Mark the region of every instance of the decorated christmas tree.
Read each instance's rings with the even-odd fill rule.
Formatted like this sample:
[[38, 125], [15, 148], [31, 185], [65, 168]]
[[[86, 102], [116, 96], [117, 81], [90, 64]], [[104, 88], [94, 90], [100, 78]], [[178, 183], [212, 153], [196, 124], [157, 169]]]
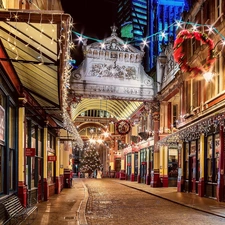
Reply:
[[102, 166], [100, 159], [100, 158], [99, 154], [94, 145], [91, 145], [88, 149], [84, 151], [83, 157], [81, 158], [80, 171], [80, 172], [84, 173], [88, 173], [89, 175], [89, 176], [96, 170], [100, 170]]

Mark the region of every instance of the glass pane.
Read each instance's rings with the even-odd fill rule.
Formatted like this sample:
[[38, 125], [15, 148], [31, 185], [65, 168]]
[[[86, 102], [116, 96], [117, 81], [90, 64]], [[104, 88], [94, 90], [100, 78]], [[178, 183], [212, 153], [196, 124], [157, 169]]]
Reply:
[[191, 144], [191, 150], [190, 154], [194, 155], [195, 153], [196, 155], [196, 141], [192, 141]]
[[185, 164], [186, 173], [185, 174], [185, 179], [189, 179], [189, 172], [188, 161], [186, 161]]
[[189, 144], [187, 142], [185, 145], [185, 160], [188, 160], [189, 156]]
[[177, 177], [178, 173], [178, 150], [176, 149], [169, 149], [169, 158], [168, 169], [168, 173], [169, 177]]
[[135, 175], [139, 174], [138, 173], [138, 153], [135, 153], [135, 161], [134, 159], [135, 167]]
[[0, 193], [3, 192], [3, 167], [2, 169], [3, 163], [3, 148], [4, 147], [0, 146]]
[[212, 171], [213, 173], [212, 168], [213, 161], [212, 158], [212, 136], [209, 136], [207, 139], [207, 180], [211, 182], [212, 182]]
[[47, 180], [48, 184], [54, 183], [53, 182], [53, 163], [52, 162], [48, 162], [47, 169]]
[[41, 182], [42, 176], [42, 159], [39, 158], [38, 161], [38, 178], [39, 182]]
[[15, 148], [15, 109], [11, 107], [9, 109], [9, 148]]
[[35, 157], [31, 157], [31, 188], [35, 187], [35, 181], [34, 183], [35, 179]]
[[215, 137], [215, 156], [214, 154], [215, 162], [215, 169], [214, 174], [215, 172], [215, 178], [214, 182], [217, 182], [218, 177], [219, 165], [220, 149], [220, 141], [219, 134], [216, 134]]
[[12, 191], [13, 187], [13, 160], [14, 162], [13, 150], [10, 150], [9, 155], [9, 187]]

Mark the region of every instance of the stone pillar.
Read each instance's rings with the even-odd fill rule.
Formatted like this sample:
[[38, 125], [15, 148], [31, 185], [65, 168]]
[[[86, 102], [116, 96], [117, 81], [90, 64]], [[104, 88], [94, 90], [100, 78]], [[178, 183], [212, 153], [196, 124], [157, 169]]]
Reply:
[[43, 135], [43, 174], [44, 190], [44, 201], [47, 201], [49, 198], [49, 188], [47, 180], [47, 141], [48, 129], [47, 125], [48, 127], [48, 121], [45, 121], [45, 125]]
[[158, 187], [160, 186], [159, 169], [159, 149], [157, 143], [159, 139], [159, 129], [160, 113], [159, 108], [160, 110], [160, 105], [158, 101], [155, 101], [152, 105], [151, 109], [152, 111], [153, 118], [154, 124], [154, 152], [153, 157], [154, 167], [152, 171], [151, 172], [151, 184], [150, 182], [151, 187]]
[[61, 192], [61, 187], [60, 172], [60, 139], [58, 136], [56, 139], [56, 175], [55, 186], [56, 188], [55, 193], [58, 194]]
[[26, 137], [26, 124], [25, 107], [25, 103], [28, 101], [24, 98], [22, 96], [19, 100], [18, 120], [18, 138], [19, 142], [18, 143], [18, 196], [21, 200], [22, 205], [26, 206], [27, 204], [27, 195], [26, 176], [26, 158], [25, 154], [26, 142], [25, 143]]

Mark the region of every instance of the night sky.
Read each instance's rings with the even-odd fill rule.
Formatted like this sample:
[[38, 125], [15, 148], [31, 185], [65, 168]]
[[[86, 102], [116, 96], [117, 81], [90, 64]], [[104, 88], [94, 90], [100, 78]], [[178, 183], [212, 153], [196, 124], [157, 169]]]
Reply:
[[[116, 15], [117, 5], [114, 3], [118, 0], [79, 0], [81, 1], [76, 0], [70, 1], [72, 0], [62, 0], [62, 5], [64, 12], [70, 14], [73, 18], [74, 27], [73, 30], [86, 36], [97, 39], [101, 40], [111, 35], [111, 31], [110, 27], [114, 24], [116, 24]], [[76, 48], [72, 54], [72, 57], [77, 61], [76, 65], [79, 65], [83, 58], [81, 51], [81, 46], [78, 46], [78, 43], [74, 43], [77, 44]], [[88, 43], [89, 44], [94, 41], [89, 40]], [[74, 40], [76, 37], [74, 34]]]

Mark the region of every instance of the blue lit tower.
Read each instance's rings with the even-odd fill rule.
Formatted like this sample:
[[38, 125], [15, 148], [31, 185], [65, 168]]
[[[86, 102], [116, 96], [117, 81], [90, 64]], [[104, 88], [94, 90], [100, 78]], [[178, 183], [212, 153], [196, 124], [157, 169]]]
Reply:
[[[162, 43], [167, 44], [171, 36], [175, 40], [176, 30], [176, 26], [171, 26], [175, 21], [180, 20], [183, 12], [188, 10], [192, 0], [119, 0], [118, 6], [117, 23], [122, 29], [121, 32], [121, 38], [128, 37], [129, 42], [138, 47], [144, 38], [149, 37], [147, 41], [149, 47], [145, 49], [146, 53], [145, 55], [146, 57], [145, 70], [148, 71], [153, 68], [156, 62], [156, 58], [159, 54], [161, 50], [160, 47]], [[122, 32], [128, 27], [132, 29], [130, 35], [126, 36], [128, 32]], [[162, 33], [160, 32], [164, 30], [166, 34], [165, 38], [159, 35], [154, 35]]]
[[[146, 30], [148, 22], [148, 14], [147, 16], [148, 8], [148, 0], [119, 0], [118, 7], [117, 21], [118, 25], [122, 28], [123, 27], [121, 34], [122, 37], [127, 37], [129, 42], [130, 40], [134, 46], [138, 46], [138, 48], [141, 41], [142, 43], [143, 36], [144, 38], [146, 34]], [[125, 34], [123, 36], [123, 32], [124, 30]]]

